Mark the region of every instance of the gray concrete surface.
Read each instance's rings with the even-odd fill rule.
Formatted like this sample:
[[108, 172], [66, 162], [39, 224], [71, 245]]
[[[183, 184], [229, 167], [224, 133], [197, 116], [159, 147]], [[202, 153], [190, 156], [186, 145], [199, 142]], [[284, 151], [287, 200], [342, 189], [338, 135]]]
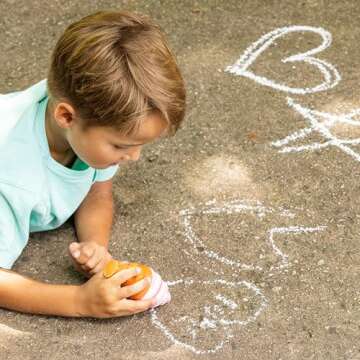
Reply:
[[[272, 143], [308, 126], [310, 122], [286, 103], [287, 95], [305, 107], [334, 114], [347, 113], [359, 106], [360, 33], [357, 28], [360, 20], [360, 10], [358, 1], [151, 1], [86, 1], [0, 0], [0, 93], [23, 88], [45, 77], [50, 51], [66, 25], [98, 9], [127, 9], [149, 14], [162, 25], [177, 56], [187, 83], [188, 95], [188, 113], [183, 129], [173, 138], [146, 148], [139, 162], [121, 169], [115, 180], [116, 215], [111, 242], [111, 251], [116, 258], [145, 262], [153, 267], [170, 283], [173, 301], [152, 314], [146, 313], [127, 318], [104, 320], [35, 316], [0, 309], [0, 359], [196, 359], [350, 359], [360, 359], [360, 293], [359, 289], [360, 251], [359, 239], [360, 219], [359, 182], [360, 164], [356, 156], [336, 146], [282, 154]], [[224, 72], [225, 67], [233, 64], [250, 44], [274, 29], [294, 25], [321, 27], [332, 34], [332, 44], [316, 56], [333, 65], [341, 75], [341, 80], [333, 89], [306, 95], [291, 94], [261, 85], [250, 79]], [[55, 231], [31, 235], [29, 245], [13, 269], [27, 276], [51, 283], [80, 284], [85, 280], [73, 270], [67, 257], [67, 246], [74, 238], [74, 229], [69, 222]], [[313, 65], [301, 63], [283, 64], [279, 59], [320, 46], [321, 38], [313, 33], [293, 33], [280, 38], [253, 63], [252, 71], [275, 81], [302, 88], [315, 86], [323, 81], [323, 76]], [[356, 124], [339, 123], [330, 130], [339, 138], [356, 139], [360, 131]], [[288, 146], [324, 143], [325, 139], [318, 131], [295, 141]], [[180, 211], [192, 208], [187, 216]], [[360, 153], [360, 145], [350, 147]]]

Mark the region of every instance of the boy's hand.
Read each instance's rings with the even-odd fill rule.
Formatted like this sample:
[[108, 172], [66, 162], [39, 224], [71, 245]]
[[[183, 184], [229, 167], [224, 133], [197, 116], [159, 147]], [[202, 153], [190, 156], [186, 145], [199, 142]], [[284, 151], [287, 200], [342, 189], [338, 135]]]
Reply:
[[85, 283], [79, 286], [79, 291], [77, 296], [78, 312], [79, 316], [102, 318], [116, 317], [130, 315], [150, 309], [157, 302], [154, 297], [147, 300], [130, 300], [129, 297], [143, 290], [151, 282], [148, 277], [132, 285], [122, 286], [123, 283], [139, 274], [136, 268], [131, 268], [120, 271], [109, 278], [105, 278], [101, 272], [94, 275]]
[[85, 276], [89, 278], [103, 269], [107, 262], [113, 258], [105, 247], [100, 245], [95, 242], [84, 242], [82, 243], [74, 242], [69, 245], [69, 250], [70, 256], [73, 261], [74, 267]]

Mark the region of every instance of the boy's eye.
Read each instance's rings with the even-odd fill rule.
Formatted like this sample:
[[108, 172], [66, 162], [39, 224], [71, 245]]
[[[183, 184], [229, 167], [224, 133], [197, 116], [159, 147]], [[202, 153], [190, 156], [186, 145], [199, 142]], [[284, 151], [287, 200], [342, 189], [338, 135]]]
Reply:
[[115, 147], [113, 148], [119, 149], [123, 149], [123, 150], [127, 148], [124, 146], [112, 145]]

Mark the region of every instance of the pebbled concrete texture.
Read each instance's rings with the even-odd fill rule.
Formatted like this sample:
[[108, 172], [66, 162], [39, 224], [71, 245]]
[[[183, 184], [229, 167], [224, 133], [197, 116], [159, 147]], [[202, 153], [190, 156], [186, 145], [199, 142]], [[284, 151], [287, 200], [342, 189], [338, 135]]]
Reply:
[[[23, 89], [45, 77], [50, 53], [55, 41], [68, 24], [99, 9], [126, 9], [150, 15], [162, 26], [177, 57], [186, 81], [188, 93], [188, 109], [184, 126], [175, 137], [145, 147], [140, 162], [122, 168], [114, 178], [115, 217], [110, 247], [114, 258], [148, 263], [169, 282], [173, 301], [153, 313], [143, 313], [131, 317], [105, 320], [36, 316], [0, 309], [0, 359], [156, 359], [342, 359], [360, 359], [360, 294], [359, 290], [360, 250], [359, 240], [360, 218], [359, 183], [360, 163], [354, 155], [333, 144], [325, 148], [282, 153], [272, 143], [309, 126], [309, 121], [287, 104], [287, 96], [306, 108], [333, 114], [344, 114], [360, 107], [358, 98], [360, 38], [357, 28], [360, 18], [360, 10], [357, 1], [168, 1], [28, 1], [0, 0], [0, 93]], [[261, 85], [250, 79], [225, 72], [226, 67], [235, 63], [248, 46], [273, 29], [295, 25], [320, 27], [330, 32], [333, 39], [329, 47], [315, 56], [334, 66], [341, 75], [341, 81], [332, 89], [305, 95], [291, 94]], [[19, 273], [47, 283], [80, 284], [86, 281], [72, 269], [66, 246], [75, 239], [73, 226], [70, 220], [60, 228], [50, 232], [31, 234], [29, 244], [13, 269]], [[253, 72], [274, 81], [301, 88], [312, 87], [324, 81], [321, 74], [312, 64], [280, 62], [282, 58], [318, 47], [322, 38], [314, 33], [297, 32], [278, 39], [250, 66]], [[359, 131], [355, 116], [352, 124], [338, 123], [330, 131], [340, 139], [357, 139]], [[287, 146], [303, 146], [327, 141], [319, 131], [313, 131], [310, 135], [292, 142]], [[360, 152], [360, 145], [350, 145], [353, 152]]]

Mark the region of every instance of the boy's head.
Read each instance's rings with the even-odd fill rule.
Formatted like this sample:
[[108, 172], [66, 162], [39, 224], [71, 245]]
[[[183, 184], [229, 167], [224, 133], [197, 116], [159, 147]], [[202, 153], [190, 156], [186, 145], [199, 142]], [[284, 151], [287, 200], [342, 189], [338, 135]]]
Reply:
[[[58, 41], [53, 51], [48, 78], [49, 108], [58, 125], [69, 133], [66, 137], [74, 152], [95, 167], [106, 167], [124, 160], [136, 160], [142, 144], [151, 141], [164, 134], [173, 135], [183, 120], [185, 111], [185, 90], [183, 80], [174, 58], [159, 27], [146, 17], [125, 12], [108, 12], [96, 13], [85, 17], [69, 26]], [[96, 160], [95, 138], [97, 134], [114, 148], [106, 148], [104, 153]], [[75, 137], [84, 136], [82, 140]], [[86, 135], [89, 141], [84, 141]], [[86, 144], [91, 140], [93, 144]], [[93, 155], [88, 153], [92, 149]]]

